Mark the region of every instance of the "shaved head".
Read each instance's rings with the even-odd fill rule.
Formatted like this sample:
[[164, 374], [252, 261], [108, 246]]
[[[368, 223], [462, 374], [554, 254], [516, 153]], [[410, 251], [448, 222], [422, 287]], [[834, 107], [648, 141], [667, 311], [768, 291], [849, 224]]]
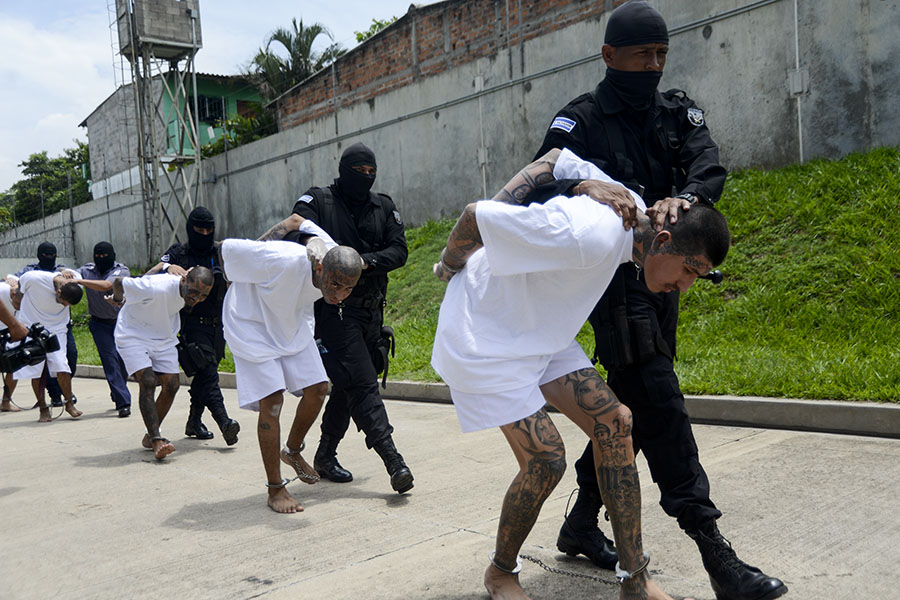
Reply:
[[337, 304], [347, 297], [356, 285], [362, 272], [363, 262], [360, 256], [356, 250], [347, 246], [336, 246], [328, 251], [322, 260], [321, 280], [318, 285], [326, 302], [330, 304]]
[[327, 252], [322, 262], [323, 268], [325, 272], [339, 273], [343, 276], [353, 279], [358, 279], [361, 273], [363, 261], [357, 251], [351, 247], [347, 246], [336, 246]]

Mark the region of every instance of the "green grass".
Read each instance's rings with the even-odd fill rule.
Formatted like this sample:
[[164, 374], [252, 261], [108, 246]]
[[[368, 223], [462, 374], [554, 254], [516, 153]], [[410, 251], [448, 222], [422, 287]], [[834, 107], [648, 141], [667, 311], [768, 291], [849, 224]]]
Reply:
[[[721, 268], [727, 277], [719, 287], [702, 280], [682, 296], [677, 369], [685, 394], [725, 394], [900, 402], [900, 369], [897, 365], [900, 334], [900, 233], [900, 155], [896, 149], [888, 148], [852, 155], [838, 161], [819, 161], [772, 171], [744, 170], [730, 175], [719, 207], [727, 217], [733, 233], [733, 247]], [[408, 265], [391, 273], [386, 321], [396, 329], [397, 355], [391, 362], [392, 380], [440, 381], [428, 363], [444, 286], [430, 272], [455, 220], [441, 220], [407, 231], [410, 253]], [[81, 362], [98, 363], [87, 327], [76, 327]], [[587, 325], [577, 337], [590, 355], [594, 340]], [[229, 353], [221, 369], [233, 369]], [[75, 307], [73, 315], [85, 312], [83, 307]]]

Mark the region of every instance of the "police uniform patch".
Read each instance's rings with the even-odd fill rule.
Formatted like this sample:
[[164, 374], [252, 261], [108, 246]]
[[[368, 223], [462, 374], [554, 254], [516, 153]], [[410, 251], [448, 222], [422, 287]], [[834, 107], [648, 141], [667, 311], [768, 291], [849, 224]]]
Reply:
[[309, 203], [313, 200], [313, 196], [306, 194], [298, 198], [299, 203], [300, 202]]
[[169, 254], [165, 254], [161, 257], [160, 261], [165, 263], [169, 263], [170, 262], [170, 258]]
[[552, 123], [549, 129], [558, 129], [570, 133], [577, 123], [573, 120], [568, 118], [562, 117], [556, 117]]
[[395, 210], [393, 212], [393, 216], [397, 224], [402, 226], [403, 224], [400, 216], [399, 211]]
[[687, 110], [687, 115], [689, 122], [695, 126], [702, 126], [704, 123], [704, 114], [701, 109], [692, 107]]

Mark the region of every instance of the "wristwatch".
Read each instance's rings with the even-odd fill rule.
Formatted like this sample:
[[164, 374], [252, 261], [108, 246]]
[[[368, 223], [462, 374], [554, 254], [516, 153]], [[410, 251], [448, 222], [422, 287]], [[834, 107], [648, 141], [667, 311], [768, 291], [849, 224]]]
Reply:
[[688, 202], [692, 205], [698, 201], [698, 197], [693, 194], [689, 192], [684, 192], [672, 197], [682, 199], [689, 201]]

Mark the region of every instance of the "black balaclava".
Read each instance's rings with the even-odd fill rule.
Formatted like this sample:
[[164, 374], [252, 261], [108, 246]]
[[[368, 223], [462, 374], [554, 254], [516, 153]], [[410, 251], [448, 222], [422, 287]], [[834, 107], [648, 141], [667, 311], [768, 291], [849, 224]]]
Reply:
[[367, 200], [369, 191], [373, 186], [376, 176], [363, 174], [351, 168], [355, 166], [366, 165], [377, 167], [375, 156], [372, 150], [359, 141], [348, 147], [343, 153], [339, 165], [339, 177], [336, 181], [345, 199], [352, 205], [361, 205]]
[[[204, 207], [198, 206], [192, 210], [187, 220], [186, 227], [189, 247], [194, 251], [200, 254], [204, 254], [208, 253], [212, 250], [214, 241], [214, 232], [215, 226], [213, 216], [209, 210]], [[211, 229], [214, 230], [208, 234], [202, 234], [195, 231], [194, 226]]]
[[[613, 11], [608, 19], [604, 43], [614, 47], [630, 46], [657, 43], [668, 44], [668, 33], [666, 24], [661, 14], [644, 0], [630, 0]], [[623, 71], [607, 67], [606, 79], [625, 103], [637, 110], [643, 110], [649, 107], [662, 75], [662, 71]]]
[[53, 243], [45, 241], [41, 243], [38, 247], [37, 255], [39, 268], [40, 270], [51, 271], [55, 269], [56, 265], [57, 249]]
[[116, 256], [113, 246], [108, 242], [103, 241], [97, 243], [94, 247], [93, 251], [94, 257], [94, 261], [96, 269], [100, 274], [105, 273], [113, 268]]

